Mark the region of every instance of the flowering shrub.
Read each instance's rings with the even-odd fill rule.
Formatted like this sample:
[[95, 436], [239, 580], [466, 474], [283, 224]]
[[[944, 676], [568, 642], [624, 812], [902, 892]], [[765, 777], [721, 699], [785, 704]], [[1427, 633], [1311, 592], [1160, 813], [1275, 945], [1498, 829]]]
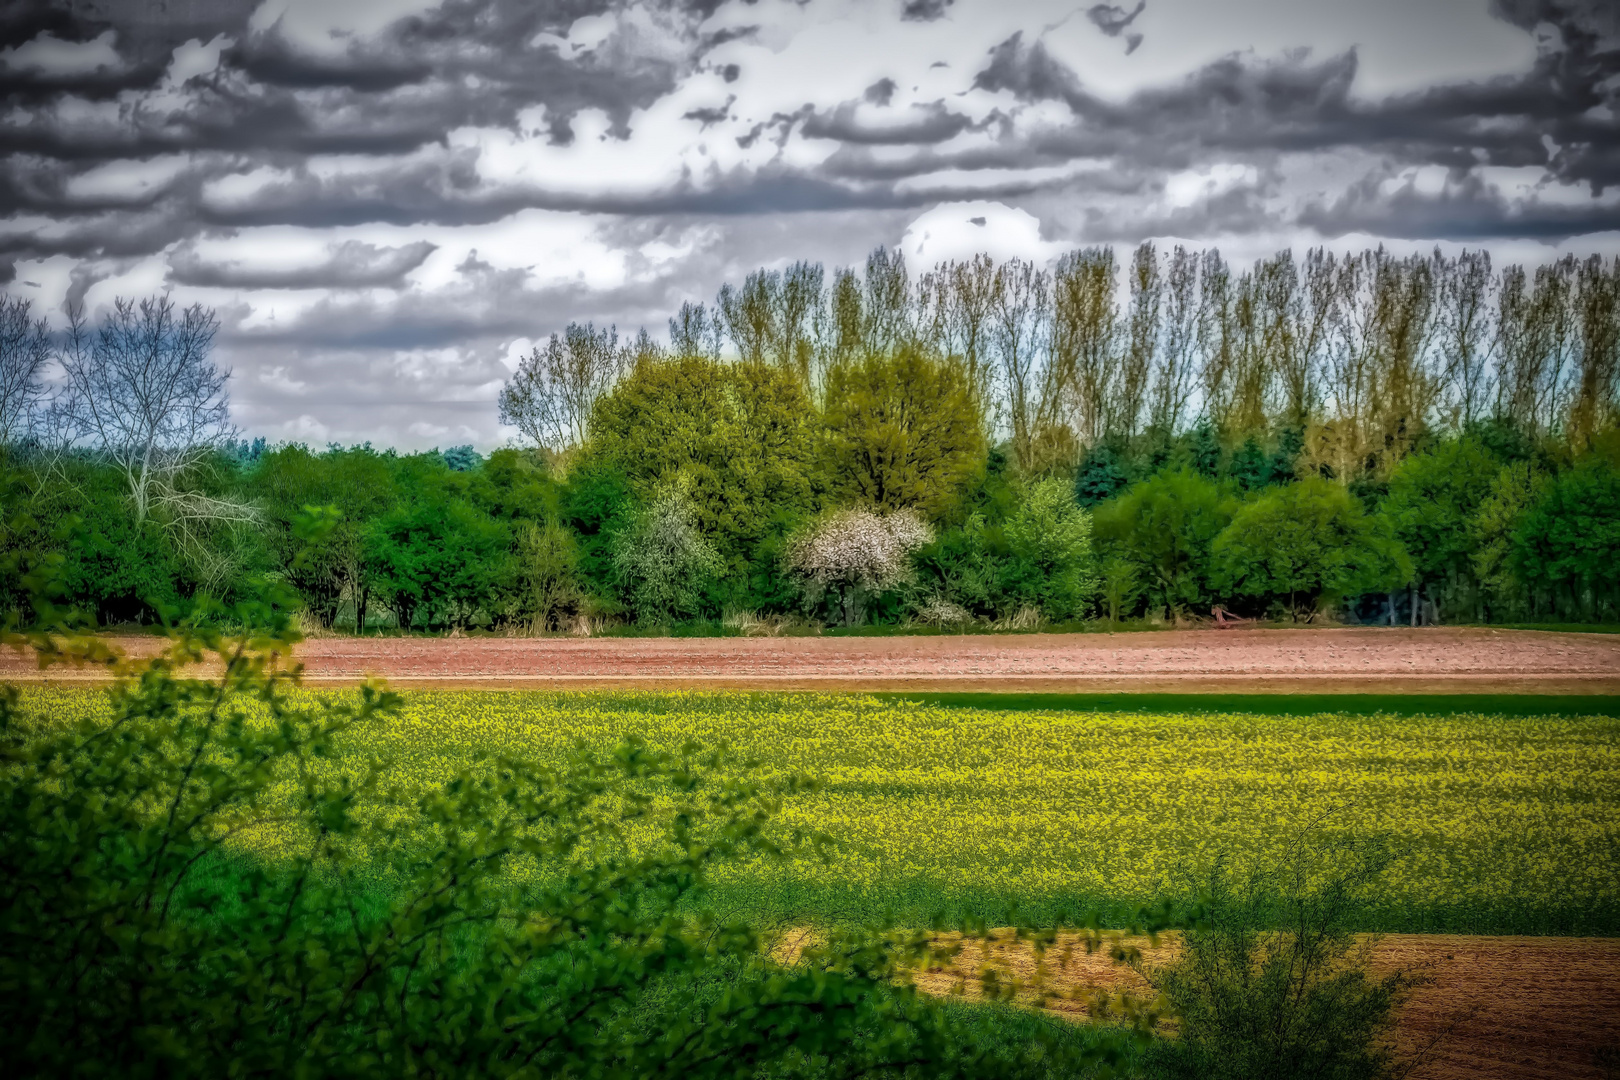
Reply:
[[658, 623], [698, 614], [704, 584], [723, 573], [722, 561], [693, 522], [692, 508], [682, 493], [672, 489], [658, 496], [621, 536], [615, 550], [615, 564], [637, 618], [644, 623]]
[[961, 628], [974, 621], [972, 614], [964, 608], [942, 597], [932, 595], [916, 605], [915, 615], [916, 621], [925, 625], [947, 628]]
[[859, 623], [863, 594], [892, 589], [910, 576], [910, 554], [933, 540], [932, 531], [914, 510], [906, 509], [882, 516], [866, 509], [850, 509], [831, 514], [789, 543], [786, 553], [787, 567], [801, 579], [807, 597], [814, 604], [830, 589], [838, 595], [844, 620], [849, 626]]

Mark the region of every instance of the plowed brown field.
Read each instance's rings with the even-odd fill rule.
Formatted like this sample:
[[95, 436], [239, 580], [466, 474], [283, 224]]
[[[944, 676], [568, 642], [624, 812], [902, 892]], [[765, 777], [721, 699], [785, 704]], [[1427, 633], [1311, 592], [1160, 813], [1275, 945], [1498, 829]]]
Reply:
[[[823, 637], [771, 638], [315, 638], [296, 649], [312, 683], [342, 683], [373, 673], [401, 686], [552, 689], [693, 687], [786, 690], [1212, 691], [1620, 693], [1620, 636], [1476, 629], [1326, 629], [1165, 631], [1110, 634], [965, 635], [875, 638]], [[0, 652], [0, 679], [40, 678], [30, 657]], [[158, 638], [126, 638], [117, 642], [135, 655], [156, 649]], [[97, 677], [92, 673], [52, 670], [51, 681]]]
[[[1400, 968], [1427, 977], [1398, 1016], [1397, 1046], [1406, 1055], [1422, 1051], [1425, 1060], [1413, 1080], [1544, 1080], [1605, 1077], [1597, 1055], [1620, 1050], [1620, 940], [1602, 939], [1428, 935], [1389, 935], [1375, 939], [1371, 961], [1375, 973]], [[1051, 1000], [1047, 1007], [1079, 1017], [1086, 1012], [1085, 1000], [1098, 990], [1142, 992], [1146, 986], [1134, 973], [1099, 953], [1090, 955], [1074, 947], [1061, 967], [1064, 941], [1058, 947], [1047, 955], [1050, 987], [1070, 996]], [[954, 967], [921, 974], [922, 988], [942, 994], [962, 983], [971, 997], [976, 979], [964, 976], [986, 963], [1027, 983], [1033, 972], [1033, 954], [1021, 943], [1004, 939], [985, 952], [977, 943], [965, 949]], [[1150, 960], [1166, 957], [1175, 945], [1168, 941], [1157, 950], [1146, 950]]]

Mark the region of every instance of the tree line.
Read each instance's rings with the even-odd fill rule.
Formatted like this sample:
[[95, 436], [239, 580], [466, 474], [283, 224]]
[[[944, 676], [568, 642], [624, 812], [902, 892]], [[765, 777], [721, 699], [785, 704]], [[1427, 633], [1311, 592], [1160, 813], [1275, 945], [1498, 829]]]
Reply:
[[[105, 622], [150, 619], [167, 598], [234, 595], [269, 575], [294, 584], [316, 622], [354, 629], [500, 627], [535, 632], [795, 617], [828, 623], [1034, 626], [1094, 618], [1203, 619], [1216, 607], [1252, 616], [1380, 622], [1615, 620], [1620, 584], [1620, 436], [1615, 435], [1620, 338], [1620, 259], [1493, 269], [1488, 254], [1284, 253], [1237, 270], [1218, 254], [1143, 245], [1123, 264], [1108, 247], [1076, 251], [1048, 267], [981, 256], [911, 275], [901, 254], [876, 249], [862, 272], [798, 263], [723, 286], [713, 304], [687, 303], [669, 320], [669, 343], [575, 323], [524, 357], [498, 399], [520, 442], [483, 458], [468, 447], [424, 454], [240, 443], [228, 423], [226, 376], [211, 361], [214, 313], [164, 299], [120, 303], [93, 325], [76, 312], [57, 335], [20, 299], [0, 309], [0, 432], [8, 449], [7, 500], [29, 506], [35, 535], [68, 564], [69, 589]], [[333, 521], [315, 542], [294, 526], [311, 509]]]

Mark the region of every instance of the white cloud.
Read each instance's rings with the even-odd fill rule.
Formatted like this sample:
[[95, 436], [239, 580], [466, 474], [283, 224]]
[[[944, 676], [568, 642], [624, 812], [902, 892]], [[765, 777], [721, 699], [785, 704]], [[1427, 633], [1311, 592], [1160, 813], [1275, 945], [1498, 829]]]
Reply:
[[987, 253], [998, 260], [1021, 258], [1045, 264], [1071, 246], [1042, 239], [1040, 220], [1025, 211], [997, 202], [973, 201], [941, 204], [918, 216], [906, 230], [900, 246], [911, 266], [922, 269], [943, 261], [968, 259], [979, 253]]
[[440, 0], [265, 0], [249, 19], [248, 28], [255, 32], [275, 31], [287, 42], [316, 55], [332, 57], [343, 55], [355, 40], [371, 37], [403, 17], [423, 13], [438, 5]]
[[185, 172], [192, 163], [189, 157], [182, 155], [164, 155], [147, 159], [118, 160], [94, 167], [70, 179], [66, 186], [66, 193], [73, 199], [133, 203], [144, 201], [170, 184]]
[[183, 85], [189, 79], [214, 72], [218, 67], [222, 51], [233, 43], [231, 39], [220, 33], [206, 43], [193, 39], [175, 49], [164, 79], [171, 86]]
[[0, 64], [14, 71], [30, 71], [52, 76], [85, 75], [122, 66], [122, 60], [115, 47], [116, 33], [108, 29], [92, 40], [83, 42], [64, 41], [47, 31], [24, 43], [0, 52]]

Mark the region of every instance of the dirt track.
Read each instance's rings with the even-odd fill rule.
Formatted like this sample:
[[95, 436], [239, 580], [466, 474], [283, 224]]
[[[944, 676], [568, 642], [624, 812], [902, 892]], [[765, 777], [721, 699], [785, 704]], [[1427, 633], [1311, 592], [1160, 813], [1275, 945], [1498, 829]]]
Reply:
[[[1620, 1053], [1620, 939], [1600, 939], [1426, 935], [1388, 935], [1376, 940], [1371, 963], [1376, 974], [1399, 968], [1427, 977], [1428, 983], [1417, 988], [1399, 1016], [1397, 1045], [1405, 1054], [1428, 1048], [1427, 1062], [1411, 1076], [1416, 1080], [1546, 1080], [1606, 1076], [1595, 1060], [1601, 1052]], [[1084, 1003], [1096, 990], [1141, 992], [1146, 986], [1133, 973], [1100, 953], [1089, 956], [1077, 947], [1060, 970], [1061, 943], [1047, 958], [1053, 988], [1072, 997], [1051, 1000], [1049, 1008], [1079, 1016], [1087, 1011]], [[965, 948], [955, 970], [937, 970], [919, 977], [922, 988], [943, 994], [986, 960], [980, 946]], [[1032, 954], [1022, 945], [1005, 941], [992, 946], [990, 965], [1027, 983], [1032, 973]], [[972, 994], [973, 978], [964, 987]]]
[[[1439, 628], [1413, 629], [1355, 629], [1158, 631], [1109, 634], [966, 635], [876, 638], [823, 637], [670, 639], [470, 638], [316, 638], [296, 650], [313, 683], [344, 683], [375, 673], [400, 686], [552, 689], [692, 687], [797, 690], [1199, 691], [1620, 693], [1620, 635]], [[30, 657], [0, 653], [0, 679], [40, 679]], [[153, 650], [158, 639], [129, 637], [119, 643], [135, 654]], [[94, 678], [94, 673], [52, 670], [50, 681]]]

